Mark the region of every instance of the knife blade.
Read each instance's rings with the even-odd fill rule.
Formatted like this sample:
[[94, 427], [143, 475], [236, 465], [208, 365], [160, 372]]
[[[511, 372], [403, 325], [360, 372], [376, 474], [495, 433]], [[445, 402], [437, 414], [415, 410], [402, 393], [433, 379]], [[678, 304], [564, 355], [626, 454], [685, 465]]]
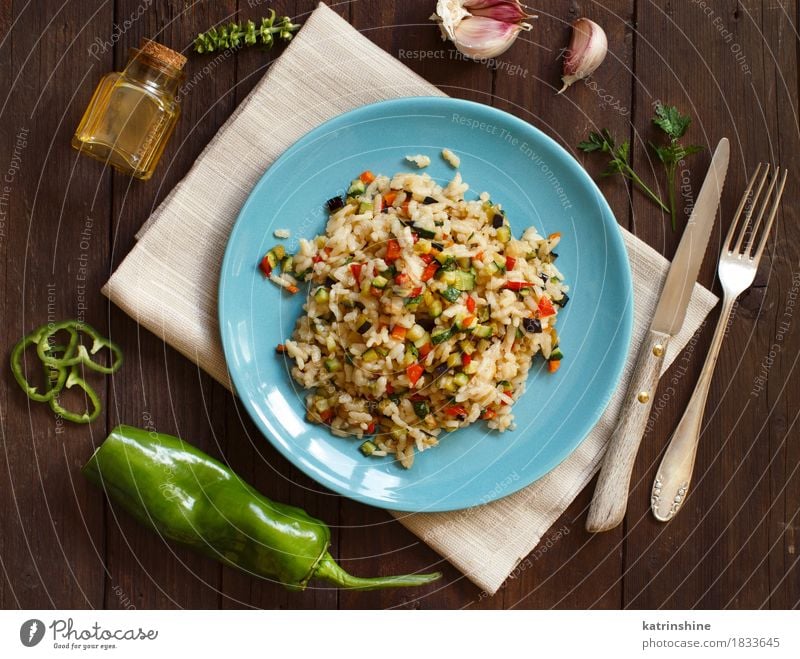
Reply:
[[624, 519], [634, 463], [648, 419], [653, 397], [658, 384], [665, 354], [671, 337], [680, 331], [716, 217], [730, 157], [730, 146], [727, 138], [723, 138], [716, 148], [708, 171], [669, 270], [650, 326], [641, 346], [616, 426], [605, 454], [587, 519], [586, 527], [589, 532], [607, 531], [615, 527]]

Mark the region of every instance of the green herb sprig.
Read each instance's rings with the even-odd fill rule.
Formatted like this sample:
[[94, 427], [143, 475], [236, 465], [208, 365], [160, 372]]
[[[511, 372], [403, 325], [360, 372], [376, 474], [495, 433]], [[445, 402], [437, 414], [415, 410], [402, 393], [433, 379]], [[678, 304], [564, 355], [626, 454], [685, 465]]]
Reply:
[[672, 229], [676, 231], [676, 200], [675, 196], [676, 182], [676, 173], [678, 164], [688, 156], [703, 150], [703, 147], [696, 145], [682, 145], [678, 142], [684, 135], [691, 122], [691, 118], [680, 114], [675, 106], [665, 106], [660, 103], [656, 105], [653, 123], [663, 131], [668, 136], [668, 144], [660, 146], [650, 143], [662, 163], [663, 163], [666, 171], [667, 183]]
[[259, 26], [251, 20], [247, 20], [244, 24], [234, 22], [217, 27], [212, 27], [208, 31], [198, 34], [194, 43], [194, 50], [198, 53], [205, 53], [259, 44], [267, 50], [274, 45], [275, 40], [290, 41], [300, 25], [294, 24], [288, 16], [283, 16], [276, 20], [276, 12], [270, 8], [270, 16], [261, 19]]
[[667, 204], [643, 182], [633, 169], [630, 162], [630, 143], [626, 141], [617, 146], [609, 131], [603, 128], [599, 133], [591, 132], [586, 140], [579, 143], [579, 149], [587, 153], [606, 153], [610, 158], [608, 166], [602, 175], [607, 176], [618, 174], [629, 180], [654, 203], [665, 212], [670, 213], [672, 229], [676, 230], [677, 221], [676, 194], [676, 175], [678, 165], [688, 156], [701, 151], [702, 147], [695, 145], [682, 145], [679, 140], [684, 136], [691, 122], [691, 118], [680, 114], [676, 107], [660, 104], [656, 105], [653, 123], [664, 132], [668, 139], [667, 143], [661, 146], [651, 143], [650, 145], [665, 168], [668, 194]]
[[617, 146], [614, 140], [607, 129], [602, 129], [600, 133], [590, 132], [588, 140], [580, 142], [579, 148], [586, 153], [599, 152], [608, 154], [611, 159], [602, 176], [611, 176], [617, 173], [629, 180], [642, 192], [665, 212], [670, 212], [668, 208], [656, 193], [651, 190], [634, 171], [630, 163], [630, 143], [626, 141]]

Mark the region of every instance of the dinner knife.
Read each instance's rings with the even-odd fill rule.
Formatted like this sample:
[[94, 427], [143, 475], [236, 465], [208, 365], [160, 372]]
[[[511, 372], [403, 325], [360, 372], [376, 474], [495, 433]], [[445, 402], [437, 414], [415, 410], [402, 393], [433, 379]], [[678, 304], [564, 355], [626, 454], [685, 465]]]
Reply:
[[650, 326], [641, 346], [618, 420], [605, 455], [589, 511], [586, 525], [587, 531], [596, 532], [609, 530], [617, 526], [625, 515], [632, 471], [648, 419], [654, 395], [659, 381], [665, 354], [671, 338], [680, 331], [703, 258], [716, 216], [729, 161], [730, 146], [727, 138], [723, 138], [716, 148], [709, 168], [668, 273]]

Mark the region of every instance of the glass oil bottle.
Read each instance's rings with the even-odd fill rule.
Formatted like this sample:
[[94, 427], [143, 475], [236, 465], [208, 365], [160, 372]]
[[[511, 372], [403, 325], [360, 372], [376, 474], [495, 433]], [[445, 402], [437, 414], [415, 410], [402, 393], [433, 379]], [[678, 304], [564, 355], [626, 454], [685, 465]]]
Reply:
[[180, 110], [177, 96], [186, 59], [183, 55], [151, 40], [143, 39], [139, 49], [131, 48], [129, 60], [124, 70], [107, 74], [99, 83], [72, 140], [72, 146], [83, 153], [112, 166], [121, 172], [146, 181], [151, 177], [177, 122]]

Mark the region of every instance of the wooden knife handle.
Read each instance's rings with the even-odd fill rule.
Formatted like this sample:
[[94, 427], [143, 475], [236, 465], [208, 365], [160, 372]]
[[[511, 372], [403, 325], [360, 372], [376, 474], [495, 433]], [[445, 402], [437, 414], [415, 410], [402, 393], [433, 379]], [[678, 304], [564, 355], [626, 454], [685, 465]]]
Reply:
[[625, 514], [633, 466], [645, 430], [670, 337], [666, 334], [649, 330], [641, 347], [616, 427], [612, 433], [609, 445], [605, 455], [587, 519], [586, 527], [589, 532], [607, 531], [617, 526], [623, 519]]

